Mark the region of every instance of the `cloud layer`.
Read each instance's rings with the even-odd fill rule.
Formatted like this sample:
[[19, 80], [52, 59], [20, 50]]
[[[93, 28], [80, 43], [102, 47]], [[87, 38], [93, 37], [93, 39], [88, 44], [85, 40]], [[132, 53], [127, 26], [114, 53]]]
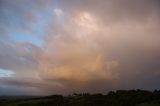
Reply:
[[[160, 32], [160, 17], [159, 10], [160, 2], [157, 0], [144, 0], [138, 1], [124, 0], [120, 1], [116, 0], [111, 1], [107, 0], [90, 0], [82, 1], [78, 0], [60, 1], [56, 1], [46, 0], [45, 2], [40, 0], [34, 1], [30, 0], [26, 2], [17, 0], [14, 3], [7, 0], [2, 0], [0, 4], [0, 33], [1, 31], [0, 40], [0, 69], [10, 70], [16, 73], [14, 76], [5, 78], [0, 78], [0, 91], [7, 88], [6, 94], [15, 91], [15, 94], [32, 94], [33, 91], [35, 95], [41, 95], [55, 93], [61, 93], [66, 94], [74, 92], [102, 92], [104, 93], [109, 90], [122, 89], [159, 89], [160, 73], [160, 50], [159, 46], [160, 38], [159, 34]], [[25, 5], [27, 3], [30, 8]], [[4, 94], [1, 91], [0, 94]]]

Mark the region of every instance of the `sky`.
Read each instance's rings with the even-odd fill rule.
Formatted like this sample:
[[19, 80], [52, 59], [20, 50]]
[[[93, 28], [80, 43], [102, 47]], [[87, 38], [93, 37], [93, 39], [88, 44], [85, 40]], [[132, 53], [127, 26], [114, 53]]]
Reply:
[[73, 92], [106, 93], [111, 90], [126, 89], [142, 89], [149, 90], [160, 89], [160, 11], [160, 0], [0, 0], [0, 95], [31, 95], [72, 94]]

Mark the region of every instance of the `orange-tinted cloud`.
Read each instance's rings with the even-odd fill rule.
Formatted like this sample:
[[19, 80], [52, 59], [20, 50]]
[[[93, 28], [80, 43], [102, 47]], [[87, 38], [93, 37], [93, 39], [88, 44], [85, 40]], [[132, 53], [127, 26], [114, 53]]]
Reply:
[[[122, 1], [116, 0], [87, 0], [83, 1], [79, 0], [47, 0], [43, 1], [39, 0], [35, 1], [30, 0], [26, 1], [16, 0], [13, 2], [9, 0], [0, 0], [0, 69], [7, 70], [12, 70], [15, 74], [14, 76], [0, 79], [0, 94], [4, 91], [10, 93], [15, 91], [19, 94], [25, 94], [31, 92], [37, 94], [64, 93], [79, 92], [104, 92], [109, 90], [141, 88], [146, 89], [154, 89], [159, 88], [160, 74], [160, 54], [160, 39], [159, 35], [160, 31], [160, 27], [159, 0], [120, 0]], [[28, 36], [21, 34], [15, 36], [21, 41], [19, 43], [13, 36], [13, 32], [26, 32], [32, 35], [30, 40], [24, 40], [23, 36]], [[34, 40], [36, 38], [40, 39], [45, 42], [37, 46]], [[21, 89], [15, 86], [21, 86]]]

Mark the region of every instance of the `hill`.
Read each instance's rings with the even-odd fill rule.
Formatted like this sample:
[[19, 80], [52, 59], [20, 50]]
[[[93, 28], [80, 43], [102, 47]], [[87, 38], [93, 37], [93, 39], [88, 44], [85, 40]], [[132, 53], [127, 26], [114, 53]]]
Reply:
[[0, 106], [160, 106], [160, 89], [159, 91], [155, 90], [154, 92], [143, 90], [118, 90], [116, 91], [111, 91], [104, 95], [105, 94], [92, 94], [84, 93], [78, 94], [74, 93], [74, 94], [68, 96], [56, 95], [49, 96], [43, 97], [38, 97], [24, 98], [0, 99]]

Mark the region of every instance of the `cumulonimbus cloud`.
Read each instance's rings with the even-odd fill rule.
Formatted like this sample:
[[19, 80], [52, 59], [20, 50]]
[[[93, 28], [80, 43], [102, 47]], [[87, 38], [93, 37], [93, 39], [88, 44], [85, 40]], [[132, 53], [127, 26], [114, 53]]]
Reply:
[[104, 50], [108, 48], [102, 48], [102, 45], [99, 43], [105, 43], [105, 41], [102, 42], [98, 40], [104, 39], [107, 37], [106, 36], [102, 34], [101, 26], [100, 26], [95, 18], [90, 14], [86, 12], [82, 12], [75, 16], [74, 16], [68, 20], [59, 27], [60, 31], [56, 32], [56, 36], [55, 33], [51, 33], [46, 37], [48, 37], [44, 52], [42, 55], [42, 57], [39, 61], [41, 62], [40, 69], [42, 73], [42, 76], [48, 79], [63, 80], [87, 81], [91, 80], [102, 79], [111, 79], [115, 77], [116, 77], [115, 72], [114, 75], [112, 71], [112, 67], [113, 69], [119, 65], [118, 61], [114, 60], [107, 61], [109, 60], [105, 59], [107, 58], [107, 52], [103, 52]]
[[[109, 88], [111, 90], [116, 89], [130, 89], [137, 88], [152, 89], [159, 88], [160, 64], [159, 58], [160, 51], [159, 47], [160, 43], [160, 39], [159, 35], [160, 31], [159, 8], [159, 0], [120, 0], [99, 0], [101, 1], [93, 0], [84, 0], [86, 1], [76, 0], [63, 1], [56, 0], [52, 1], [48, 0], [44, 2], [40, 1], [33, 2], [31, 1], [24, 2], [14, 1], [14, 3], [8, 0], [2, 1], [0, 11], [0, 33], [1, 31], [0, 40], [0, 68], [11, 70], [15, 72], [14, 78], [9, 78], [1, 80], [0, 89], [6, 86], [13, 88], [17, 85], [19, 85], [23, 88], [24, 92], [29, 91], [24, 88], [27, 86], [31, 86], [34, 90], [41, 91], [40, 88], [44, 88], [43, 93], [50, 91], [54, 93], [58, 92], [62, 93], [71, 92], [74, 90], [94, 92], [102, 92]], [[34, 41], [30, 42], [28, 40], [19, 42], [15, 40], [12, 33], [12, 32], [17, 31], [15, 32], [24, 31], [34, 34], [33, 36], [39, 37], [45, 42], [41, 45], [35, 45]], [[32, 79], [27, 81], [26, 77]], [[40, 30], [38, 33], [34, 33], [38, 30]], [[15, 91], [19, 91], [17, 87]], [[29, 4], [31, 8], [27, 7]]]

